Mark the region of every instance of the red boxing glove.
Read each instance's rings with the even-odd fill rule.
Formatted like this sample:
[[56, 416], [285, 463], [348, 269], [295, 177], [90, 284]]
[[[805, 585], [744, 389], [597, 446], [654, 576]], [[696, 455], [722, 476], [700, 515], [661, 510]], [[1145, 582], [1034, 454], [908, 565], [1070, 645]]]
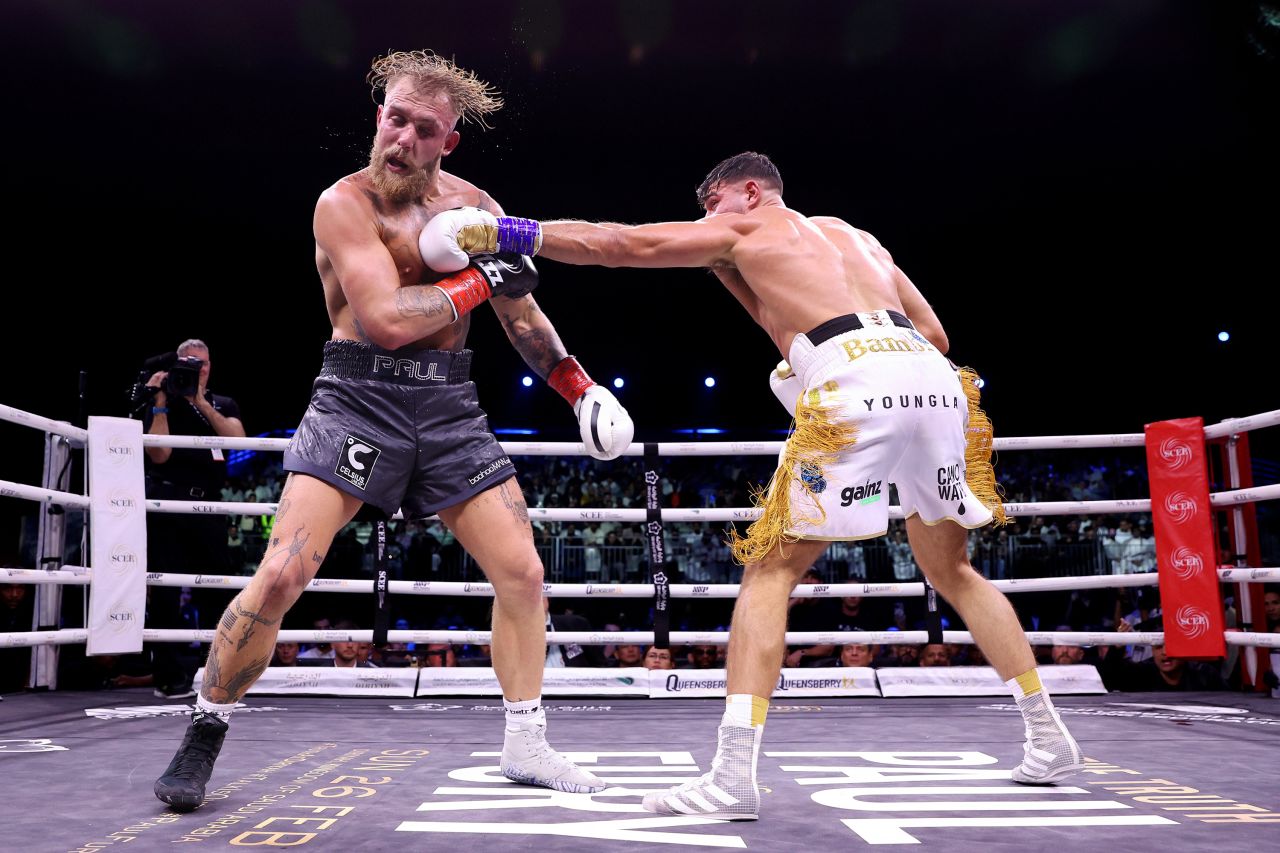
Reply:
[[585, 371], [573, 356], [566, 356], [549, 374], [547, 380], [549, 386], [563, 397], [571, 406], [575, 406], [589, 388], [597, 384], [587, 375]]

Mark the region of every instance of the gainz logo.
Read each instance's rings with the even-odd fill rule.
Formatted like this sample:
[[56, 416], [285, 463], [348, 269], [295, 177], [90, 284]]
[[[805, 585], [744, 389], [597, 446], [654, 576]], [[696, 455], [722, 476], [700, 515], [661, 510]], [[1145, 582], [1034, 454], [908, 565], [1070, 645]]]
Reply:
[[1200, 574], [1204, 567], [1203, 559], [1200, 554], [1185, 546], [1177, 549], [1172, 556], [1172, 564], [1176, 574], [1180, 579], [1185, 580]]
[[1205, 610], [1189, 605], [1185, 605], [1178, 609], [1176, 616], [1178, 627], [1188, 639], [1195, 639], [1207, 633], [1210, 627], [1208, 614]]
[[857, 487], [847, 487], [841, 491], [841, 507], [851, 506], [856, 501], [860, 506], [877, 502], [881, 499], [883, 481], [867, 482]]
[[1170, 471], [1176, 471], [1190, 463], [1192, 458], [1192, 448], [1184, 442], [1174, 438], [1164, 439], [1159, 446], [1159, 453], [1162, 459], [1167, 463]]
[[1165, 497], [1164, 504], [1166, 510], [1177, 524], [1182, 524], [1192, 519], [1196, 516], [1198, 509], [1196, 501], [1184, 492], [1179, 491], [1171, 493]]

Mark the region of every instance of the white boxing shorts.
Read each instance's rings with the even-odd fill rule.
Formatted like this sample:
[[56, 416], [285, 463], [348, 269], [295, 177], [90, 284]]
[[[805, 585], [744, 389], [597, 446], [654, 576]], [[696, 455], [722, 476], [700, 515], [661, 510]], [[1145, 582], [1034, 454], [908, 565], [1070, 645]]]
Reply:
[[[904, 516], [918, 515], [928, 525], [948, 519], [970, 529], [990, 523], [994, 515], [970, 490], [966, 482], [966, 433], [969, 417], [968, 402], [955, 368], [912, 325], [905, 316], [895, 311], [877, 311], [840, 316], [794, 338], [788, 358], [804, 389], [797, 412], [818, 411], [835, 426], [845, 428], [852, 441], [834, 452], [781, 454], [793, 477], [775, 477], [774, 487], [786, 482], [789, 492], [787, 520], [782, 530], [788, 537], [821, 540], [861, 540], [885, 535], [888, 527], [889, 483], [895, 484]], [[787, 445], [802, 438], [803, 424], [800, 420]]]

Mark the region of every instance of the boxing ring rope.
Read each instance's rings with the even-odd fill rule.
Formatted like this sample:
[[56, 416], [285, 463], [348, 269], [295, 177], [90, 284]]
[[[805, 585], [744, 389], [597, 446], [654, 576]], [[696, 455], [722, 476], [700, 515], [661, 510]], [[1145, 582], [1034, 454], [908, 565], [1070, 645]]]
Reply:
[[[1159, 585], [1156, 573], [993, 581], [998, 588], [1011, 592], [1071, 590]], [[995, 450], [1025, 450], [1144, 446], [1143, 433], [1001, 438], [994, 441]], [[1150, 499], [1013, 503], [1005, 507], [1010, 516], [1150, 512]], [[279, 451], [288, 445], [289, 439], [146, 435], [141, 439], [144, 447]], [[776, 455], [784, 445], [782, 441], [659, 442], [655, 445], [660, 456]], [[1163, 643], [1163, 632], [1026, 632], [1031, 644], [1139, 645]], [[788, 632], [787, 644], [865, 643], [916, 644], [927, 642], [928, 631], [856, 632]], [[793, 597], [891, 596], [914, 597], [925, 595], [925, 584], [915, 583], [802, 585], [793, 590]], [[145, 500], [147, 511], [169, 513], [274, 515], [277, 503], [160, 501]], [[642, 598], [654, 595], [655, 584], [544, 584], [544, 593], [552, 596]], [[646, 509], [581, 509], [529, 508], [530, 518], [547, 521], [647, 521]], [[493, 596], [493, 587], [487, 583], [388, 581], [389, 593], [422, 595]], [[58, 570], [2, 569], [0, 575], [10, 583], [88, 585], [91, 569], [66, 565]], [[88, 441], [88, 431], [0, 404], [0, 419], [58, 435], [81, 447]], [[0, 495], [83, 509], [91, 504], [88, 496], [0, 480]], [[0, 647], [87, 643], [88, 629], [58, 629], [0, 634]], [[406, 631], [388, 631], [388, 643], [489, 643], [489, 631]], [[243, 588], [252, 580], [246, 576], [149, 573], [147, 585]], [[661, 521], [748, 521], [760, 516], [755, 508], [661, 509]], [[606, 644], [652, 642], [656, 632], [547, 632], [550, 643]], [[504, 452], [514, 456], [584, 456], [587, 452], [580, 442], [503, 442]], [[1243, 418], [1233, 418], [1204, 428], [1206, 438], [1222, 438], [1280, 423], [1280, 409]], [[1212, 493], [1211, 504], [1219, 508], [1236, 508], [1251, 502], [1280, 499], [1280, 484]], [[280, 642], [372, 641], [374, 631], [288, 631], [279, 632]], [[733, 598], [738, 594], [738, 584], [672, 584], [669, 588], [672, 597]], [[212, 642], [214, 630], [143, 629], [144, 642]], [[1280, 568], [1231, 568], [1218, 570], [1219, 581], [1248, 583], [1279, 578]], [[314, 579], [303, 589], [311, 591], [370, 593], [372, 580]], [[1229, 645], [1280, 647], [1280, 634], [1229, 631], [1224, 634]], [[668, 635], [672, 644], [726, 644], [728, 632], [673, 632]], [[944, 643], [972, 644], [969, 632], [943, 631]], [[645, 444], [632, 444], [622, 456], [644, 456]], [[903, 518], [901, 508], [894, 507], [889, 517]]]

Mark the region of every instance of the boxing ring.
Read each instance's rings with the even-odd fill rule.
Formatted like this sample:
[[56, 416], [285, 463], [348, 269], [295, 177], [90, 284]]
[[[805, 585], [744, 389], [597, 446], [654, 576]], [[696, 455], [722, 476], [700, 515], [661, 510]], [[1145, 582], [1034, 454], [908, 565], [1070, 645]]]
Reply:
[[[172, 845], [372, 850], [426, 848], [444, 844], [538, 844], [569, 851], [725, 848], [780, 850], [918, 844], [1025, 850], [1028, 844], [1067, 850], [1198, 850], [1231, 842], [1266, 849], [1280, 824], [1280, 704], [1260, 693], [1107, 694], [1087, 673], [1067, 672], [1045, 684], [1089, 759], [1085, 772], [1060, 787], [1028, 788], [1010, 784], [1007, 773], [1021, 758], [1022, 720], [995, 674], [977, 666], [934, 697], [904, 688], [883, 670], [784, 670], [761, 753], [762, 821], [747, 825], [695, 817], [662, 817], [642, 811], [639, 795], [693, 778], [708, 769], [721, 703], [697, 696], [723, 695], [723, 674], [615, 669], [567, 676], [547, 670], [549, 737], [556, 746], [611, 785], [598, 795], [568, 794], [514, 785], [497, 773], [502, 707], [483, 674], [443, 681], [424, 670], [353, 670], [323, 680], [315, 669], [265, 676], [236, 715], [203, 807], [186, 816], [168, 812], [150, 791], [183, 729], [192, 700], [157, 702], [147, 688], [105, 692], [39, 691], [7, 696], [0, 706], [0, 762], [4, 762], [4, 845], [23, 850], [173, 849]], [[32, 647], [32, 687], [55, 687], [58, 646], [93, 642], [92, 629], [56, 627], [62, 588], [89, 585], [100, 568], [49, 563], [65, 516], [46, 512], [41, 519], [41, 570], [0, 569], [0, 583], [34, 584], [38, 591], [33, 631], [0, 635], [0, 647]], [[644, 456], [651, 505], [636, 509], [528, 509], [532, 520], [644, 523], [655, 567], [661, 567], [663, 522], [751, 520], [753, 508], [671, 509], [654, 506], [655, 458], [682, 455], [777, 455], [781, 441], [634, 444], [625, 455]], [[1205, 439], [1227, 439], [1223, 468], [1229, 489], [1210, 495], [1213, 508], [1227, 511], [1237, 567], [1216, 569], [1217, 581], [1242, 583], [1237, 599], [1242, 627], [1252, 625], [1255, 603], [1247, 584], [1280, 579], [1280, 569], [1246, 566], [1249, 503], [1280, 498], [1280, 485], [1251, 487], [1234, 450], [1235, 436], [1280, 423], [1280, 410], [1204, 427]], [[651, 598], [658, 618], [650, 631], [548, 632], [548, 642], [570, 644], [650, 643], [724, 645], [727, 633], [670, 631], [661, 615], [672, 598], [733, 598], [737, 584], [673, 584], [656, 568], [648, 584], [544, 584], [548, 597]], [[0, 495], [86, 512], [92, 497], [67, 491], [64, 463], [73, 447], [92, 445], [88, 431], [0, 405], [0, 418], [45, 432], [45, 483], [39, 487], [0, 480]], [[350, 593], [384, 601], [386, 596], [492, 596], [489, 584], [326, 578], [311, 581], [308, 592]], [[488, 643], [487, 631], [385, 630], [280, 631], [280, 641], [319, 642]], [[787, 633], [788, 644], [972, 642], [968, 632], [939, 630]], [[1151, 500], [1007, 503], [1010, 516], [1151, 512]], [[1151, 574], [994, 581], [1007, 593], [1159, 584]], [[835, 583], [796, 587], [795, 597], [930, 597], [926, 583]], [[1143, 434], [995, 439], [996, 450], [1142, 446]], [[135, 508], [113, 492], [121, 511], [273, 515], [276, 504], [156, 501]], [[1163, 632], [1027, 632], [1031, 643], [1163, 645]], [[281, 451], [286, 440], [145, 436], [143, 445]], [[1250, 681], [1260, 678], [1257, 649], [1280, 648], [1280, 635], [1237, 629], [1221, 633], [1226, 645], [1241, 648]], [[146, 572], [148, 586], [244, 587], [249, 577]], [[583, 455], [581, 444], [508, 442], [508, 455]], [[210, 642], [215, 632], [142, 628], [141, 639], [155, 643]]]

